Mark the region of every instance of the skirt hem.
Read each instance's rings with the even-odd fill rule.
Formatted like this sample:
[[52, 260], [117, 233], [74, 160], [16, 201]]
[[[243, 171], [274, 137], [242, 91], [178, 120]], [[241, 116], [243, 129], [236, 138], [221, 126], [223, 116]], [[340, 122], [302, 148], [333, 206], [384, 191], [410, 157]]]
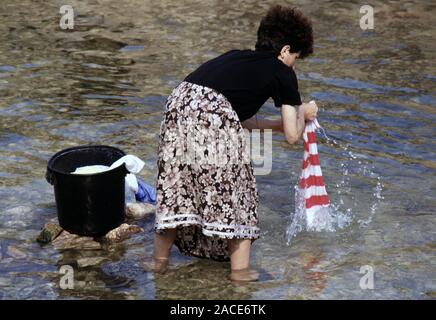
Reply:
[[260, 229], [257, 227], [252, 227], [240, 225], [224, 225], [212, 224], [200, 221], [196, 218], [189, 220], [172, 222], [168, 223], [162, 223], [156, 224], [154, 228], [156, 232], [163, 231], [167, 229], [172, 229], [176, 228], [185, 227], [196, 226], [201, 228], [201, 232], [206, 236], [211, 237], [218, 237], [224, 239], [250, 239], [254, 240], [260, 238]]

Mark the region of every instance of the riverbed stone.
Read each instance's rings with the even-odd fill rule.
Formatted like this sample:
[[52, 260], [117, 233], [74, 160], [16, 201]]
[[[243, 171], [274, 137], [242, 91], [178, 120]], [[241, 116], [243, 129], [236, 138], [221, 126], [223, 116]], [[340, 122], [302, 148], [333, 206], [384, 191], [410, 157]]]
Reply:
[[25, 253], [21, 250], [14, 246], [10, 245], [9, 247], [8, 245], [7, 253], [9, 256], [15, 259], [24, 259], [27, 257], [26, 253]]
[[[52, 243], [58, 250], [72, 249], [83, 250], [100, 250], [106, 245], [121, 242], [127, 239], [132, 235], [138, 233], [145, 231], [137, 225], [124, 223], [118, 227], [110, 231], [104, 237], [97, 238], [82, 236], [70, 233], [62, 228], [59, 224], [56, 218], [49, 220], [42, 229], [36, 240], [42, 244]], [[127, 203], [126, 206], [125, 215], [127, 220], [139, 220], [154, 213], [155, 209], [155, 205], [147, 203]]]
[[105, 257], [89, 257], [85, 258], [81, 258], [77, 260], [77, 266], [83, 268], [98, 265], [102, 263], [103, 262], [109, 260]]
[[134, 234], [144, 232], [142, 228], [136, 225], [132, 225], [125, 223], [110, 231], [104, 236], [100, 238], [96, 238], [85, 236], [80, 236], [69, 232], [63, 229], [56, 223], [51, 222], [46, 224], [37, 239], [38, 242], [43, 243], [52, 243], [55, 248], [59, 250], [73, 249], [82, 250], [101, 250], [105, 244], [119, 243], [129, 238]]
[[9, 278], [4, 277], [0, 277], [0, 287], [7, 287], [12, 285], [12, 280]]
[[132, 235], [136, 233], [144, 232], [144, 230], [140, 227], [136, 225], [130, 225], [125, 223], [123, 224], [117, 228], [112, 230], [105, 235], [104, 240], [107, 242], [111, 243], [115, 243], [120, 242], [127, 239]]
[[57, 223], [50, 222], [45, 224], [42, 230], [37, 239], [37, 242], [44, 244], [49, 243], [58, 237], [59, 235], [63, 230]]
[[147, 203], [127, 203], [126, 206], [126, 218], [128, 219], [139, 220], [149, 215], [154, 214], [155, 210], [155, 205]]
[[93, 237], [89, 237], [81, 236], [74, 234], [72, 234], [65, 230], [63, 230], [57, 238], [52, 241], [52, 243], [56, 249], [61, 250], [69, 249], [88, 250], [98, 250], [102, 249], [101, 242], [95, 241]]

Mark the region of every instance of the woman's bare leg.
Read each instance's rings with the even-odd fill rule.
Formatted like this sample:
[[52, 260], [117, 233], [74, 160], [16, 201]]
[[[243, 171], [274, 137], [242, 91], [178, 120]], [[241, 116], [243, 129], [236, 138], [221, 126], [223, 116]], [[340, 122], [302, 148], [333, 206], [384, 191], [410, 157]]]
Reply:
[[171, 248], [173, 244], [176, 237], [177, 231], [176, 229], [167, 229], [164, 234], [155, 233], [154, 244], [154, 272], [164, 272], [167, 266]]
[[228, 241], [230, 258], [231, 262], [231, 270], [230, 279], [236, 281], [257, 281], [259, 274], [254, 270], [248, 270], [249, 263], [251, 244], [251, 240], [247, 239], [230, 239]]

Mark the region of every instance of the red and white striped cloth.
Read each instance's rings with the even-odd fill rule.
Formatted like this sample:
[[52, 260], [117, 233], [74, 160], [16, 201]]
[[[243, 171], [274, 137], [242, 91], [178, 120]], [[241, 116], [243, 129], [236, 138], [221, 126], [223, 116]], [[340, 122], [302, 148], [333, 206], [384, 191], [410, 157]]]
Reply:
[[297, 190], [300, 196], [295, 198], [302, 203], [296, 203], [296, 207], [302, 209], [306, 217], [307, 228], [310, 230], [321, 230], [330, 227], [330, 221], [329, 205], [330, 201], [326, 190], [319, 159], [316, 138], [316, 130], [321, 128], [317, 120], [307, 122], [305, 128], [303, 135], [304, 145], [304, 156], [302, 164], [302, 170]]

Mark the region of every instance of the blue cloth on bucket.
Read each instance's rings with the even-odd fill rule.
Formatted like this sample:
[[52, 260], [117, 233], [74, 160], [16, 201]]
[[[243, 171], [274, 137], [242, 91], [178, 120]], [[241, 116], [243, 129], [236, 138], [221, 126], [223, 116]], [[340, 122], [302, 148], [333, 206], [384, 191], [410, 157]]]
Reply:
[[138, 186], [138, 190], [135, 194], [135, 196], [136, 200], [140, 202], [147, 203], [156, 204], [156, 189], [151, 186], [147, 184], [143, 181], [141, 179], [137, 178]]

